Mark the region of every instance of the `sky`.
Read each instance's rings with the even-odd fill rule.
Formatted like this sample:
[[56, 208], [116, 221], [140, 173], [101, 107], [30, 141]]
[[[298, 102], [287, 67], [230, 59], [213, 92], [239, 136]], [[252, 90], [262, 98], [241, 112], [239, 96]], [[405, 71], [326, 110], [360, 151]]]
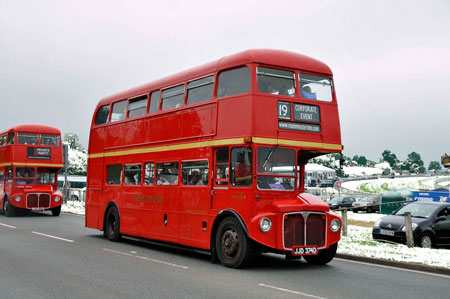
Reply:
[[87, 148], [91, 121], [95, 106], [101, 98], [247, 49], [262, 48], [281, 49], [308, 55], [324, 62], [332, 68], [339, 108], [344, 156], [361, 155], [378, 162], [384, 150], [389, 149], [401, 160], [406, 160], [408, 154], [414, 151], [420, 154], [427, 168], [429, 161], [439, 161], [444, 152], [450, 154], [450, 90], [450, 0], [351, 1], [347, 0], [296, 1], [281, 0], [229, 1], [199, 0], [124, 1], [110, 0], [86, 1], [48, 0], [32, 1], [0, 0], [0, 95], [1, 107], [0, 130], [5, 130], [17, 124], [38, 123], [57, 127], [64, 133], [72, 132], [79, 136], [81, 144]]

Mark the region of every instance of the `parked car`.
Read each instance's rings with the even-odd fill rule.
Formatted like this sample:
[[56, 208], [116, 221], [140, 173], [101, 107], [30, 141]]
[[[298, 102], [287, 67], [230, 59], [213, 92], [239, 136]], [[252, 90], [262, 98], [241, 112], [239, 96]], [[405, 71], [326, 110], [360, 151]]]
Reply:
[[378, 220], [374, 225], [372, 235], [374, 240], [381, 240], [399, 243], [406, 243], [406, 234], [404, 212], [410, 212], [412, 224], [414, 243], [418, 246], [429, 248], [441, 246], [450, 246], [450, 203], [438, 202], [414, 202], [404, 206], [396, 211], [391, 215], [386, 216]]
[[328, 202], [327, 203], [331, 209], [347, 208], [352, 207], [353, 202], [355, 202], [355, 198], [351, 197], [347, 197], [337, 196], [339, 197], [335, 197]]
[[380, 210], [381, 197], [379, 196], [367, 196], [358, 201], [357, 201], [352, 204], [353, 208], [353, 212], [364, 211], [368, 213], [377, 212], [381, 211]]

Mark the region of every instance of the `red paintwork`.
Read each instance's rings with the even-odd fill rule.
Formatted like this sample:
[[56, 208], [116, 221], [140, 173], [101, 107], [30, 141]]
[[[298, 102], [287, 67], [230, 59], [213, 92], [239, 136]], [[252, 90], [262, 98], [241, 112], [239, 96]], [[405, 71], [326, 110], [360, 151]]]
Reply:
[[[89, 148], [86, 206], [86, 226], [103, 230], [104, 212], [109, 203], [117, 204], [120, 215], [120, 232], [125, 234], [166, 241], [211, 250], [215, 220], [222, 211], [233, 211], [243, 220], [251, 239], [274, 250], [284, 250], [282, 229], [284, 213], [307, 211], [323, 212], [327, 219], [326, 248], [339, 241], [340, 231], [332, 233], [328, 227], [332, 219], [339, 218], [320, 199], [304, 192], [303, 183], [300, 188], [289, 192], [263, 191], [258, 189], [254, 179], [251, 187], [234, 187], [230, 185], [228, 190], [219, 189], [210, 179], [206, 186], [131, 186], [123, 185], [115, 186], [106, 184], [106, 164], [132, 164], [150, 162], [177, 162], [193, 160], [208, 160], [210, 174], [214, 167], [214, 149], [224, 146], [206, 146], [199, 148], [164, 150], [137, 154], [130, 151], [164, 146], [185, 145], [194, 142], [210, 142], [240, 137], [256, 137], [341, 145], [340, 126], [335, 92], [332, 102], [323, 102], [299, 98], [298, 81], [296, 85], [296, 97], [290, 97], [258, 93], [256, 82], [256, 65], [273, 66], [325, 76], [332, 78], [332, 73], [328, 66], [310, 57], [290, 52], [274, 50], [250, 50], [225, 57], [217, 61], [104, 98], [98, 103], [91, 125]], [[252, 75], [250, 93], [217, 99], [214, 95], [210, 101], [144, 115], [140, 117], [95, 126], [96, 113], [100, 107], [145, 94], [150, 98], [151, 92], [173, 86], [210, 75], [215, 75], [215, 91], [220, 71], [244, 65], [249, 67]], [[322, 132], [316, 133], [290, 131], [278, 129], [277, 100], [316, 105], [320, 107]], [[298, 155], [307, 159], [322, 154], [342, 151], [338, 149], [279, 145], [279, 147], [294, 149]], [[267, 233], [260, 232], [259, 223], [262, 217], [271, 217], [273, 228]], [[247, 143], [252, 146], [255, 159], [258, 147], [263, 144]], [[304, 166], [299, 165], [302, 178], [304, 174]], [[168, 217], [167, 225], [163, 224], [164, 214]], [[242, 142], [229, 145], [237, 146], [246, 144]]]
[[[57, 146], [41, 145], [40, 142], [36, 145], [25, 145], [17, 144], [17, 133], [32, 133], [50, 135], [56, 135], [61, 136], [61, 132], [56, 128], [50, 126], [35, 124], [21, 124], [0, 133], [0, 136], [10, 133], [15, 133], [15, 144], [11, 145], [0, 146], [0, 173], [3, 172], [4, 176], [4, 180], [0, 180], [0, 210], [2, 210], [4, 201], [7, 196], [10, 200], [10, 204], [18, 208], [27, 209], [26, 198], [28, 194], [39, 193], [43, 193], [50, 194], [51, 198], [48, 210], [62, 205], [62, 195], [57, 189], [57, 176], [55, 176], [55, 183], [50, 185], [33, 184], [21, 185], [15, 184], [15, 177], [10, 181], [7, 180], [6, 173], [7, 166], [12, 166], [15, 175], [15, 166], [35, 167], [35, 174], [38, 167], [52, 168], [57, 169], [61, 168], [63, 163], [62, 152], [62, 142]], [[42, 147], [51, 149], [51, 158], [48, 160], [34, 159], [27, 157], [27, 147]], [[22, 200], [18, 202], [13, 199], [17, 196], [21, 196]], [[61, 199], [57, 202], [53, 201], [57, 195]]]

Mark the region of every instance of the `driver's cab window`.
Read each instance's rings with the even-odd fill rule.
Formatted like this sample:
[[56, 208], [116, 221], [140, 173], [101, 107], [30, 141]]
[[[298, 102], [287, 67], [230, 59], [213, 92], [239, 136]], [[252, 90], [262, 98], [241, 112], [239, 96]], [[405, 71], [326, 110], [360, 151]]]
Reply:
[[243, 147], [239, 147], [231, 149], [231, 186], [238, 186], [243, 187], [252, 185], [253, 171], [253, 152], [251, 148]]

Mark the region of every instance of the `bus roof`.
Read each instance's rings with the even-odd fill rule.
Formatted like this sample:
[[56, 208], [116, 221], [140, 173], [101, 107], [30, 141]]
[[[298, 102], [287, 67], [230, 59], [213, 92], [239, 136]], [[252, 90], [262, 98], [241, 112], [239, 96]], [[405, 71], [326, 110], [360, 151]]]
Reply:
[[215, 61], [193, 68], [181, 72], [137, 87], [108, 96], [103, 99], [98, 103], [97, 107], [108, 104], [119, 99], [124, 99], [144, 94], [157, 89], [172, 86], [182, 82], [210, 74], [212, 74], [218, 70], [226, 69], [250, 63], [258, 63], [314, 72], [332, 76], [332, 70], [324, 63], [308, 56], [292, 52], [282, 50], [266, 49], [252, 49], [227, 56]]
[[3, 134], [9, 132], [22, 132], [29, 133], [48, 134], [61, 135], [61, 134], [60, 130], [54, 127], [44, 125], [36, 124], [23, 124], [21, 125], [17, 125], [7, 130], [0, 133], [1, 134]]

